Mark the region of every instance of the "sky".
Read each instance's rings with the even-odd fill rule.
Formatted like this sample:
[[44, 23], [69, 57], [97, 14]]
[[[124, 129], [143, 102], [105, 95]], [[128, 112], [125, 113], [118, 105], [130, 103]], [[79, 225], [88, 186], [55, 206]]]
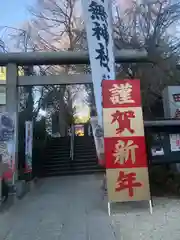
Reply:
[[1, 7], [0, 22], [0, 26], [7, 26], [14, 27], [20, 24], [26, 20], [29, 16], [29, 14], [26, 8], [29, 5], [33, 4], [34, 0], [1, 0]]
[[[30, 16], [26, 8], [29, 5], [34, 5], [32, 4], [36, 1], [34, 0], [1, 0], [1, 7], [0, 22], [0, 26], [9, 26], [14, 27], [20, 24], [26, 20]], [[117, 4], [121, 3], [120, 5], [124, 6], [128, 4], [129, 5], [132, 0], [116, 0]]]

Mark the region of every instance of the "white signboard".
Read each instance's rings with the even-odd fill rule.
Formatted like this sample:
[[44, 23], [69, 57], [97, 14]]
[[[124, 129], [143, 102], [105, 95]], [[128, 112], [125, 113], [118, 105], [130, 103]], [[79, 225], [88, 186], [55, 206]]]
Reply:
[[155, 148], [151, 148], [151, 152], [152, 156], [160, 156], [164, 155], [164, 151], [163, 148], [158, 148], [160, 149]]
[[[165, 88], [162, 95], [163, 95], [163, 101], [164, 113], [164, 117], [169, 119], [180, 119], [180, 86], [169, 86]], [[172, 152], [176, 151], [180, 151], [179, 142], [179, 134], [171, 134], [170, 137], [170, 144], [171, 150]], [[176, 169], [180, 172], [180, 165], [178, 162], [176, 165]]]
[[174, 151], [180, 151], [180, 134], [170, 134], [170, 143], [172, 153]]
[[104, 140], [102, 128], [98, 123], [98, 121], [97, 117], [91, 117], [90, 123], [91, 123], [94, 139], [97, 153], [99, 161], [99, 164], [103, 165], [104, 163]]
[[32, 172], [32, 149], [33, 133], [33, 126], [31, 121], [26, 121], [25, 124], [25, 134], [26, 132], [25, 139], [25, 164], [26, 162], [25, 167], [25, 172], [28, 173]]
[[[96, 123], [92, 125], [93, 135], [95, 140], [96, 148], [99, 159], [100, 157], [100, 152], [103, 148], [103, 135], [100, 136], [99, 132], [103, 133], [102, 132], [102, 92], [101, 83], [103, 79], [110, 79], [115, 80], [115, 65], [114, 52], [112, 32], [112, 0], [82, 0], [82, 4], [86, 28], [88, 45], [90, 61], [94, 91], [97, 112], [98, 118], [96, 118]], [[91, 119], [93, 123], [95, 122], [95, 119]], [[96, 129], [93, 129], [94, 125], [96, 126]], [[100, 146], [101, 150], [97, 147]], [[98, 142], [101, 143], [97, 145]], [[101, 128], [101, 131], [98, 130]]]
[[180, 86], [169, 86], [165, 88], [162, 95], [163, 95], [163, 100], [164, 114], [165, 118], [171, 118], [180, 119]]

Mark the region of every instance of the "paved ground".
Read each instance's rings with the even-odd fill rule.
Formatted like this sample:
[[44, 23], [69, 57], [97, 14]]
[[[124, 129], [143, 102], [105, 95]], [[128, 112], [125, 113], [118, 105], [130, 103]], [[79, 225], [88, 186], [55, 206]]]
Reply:
[[109, 239], [116, 239], [114, 235], [113, 228], [111, 224], [111, 218], [108, 219], [106, 205], [104, 208], [102, 197], [100, 193], [100, 182], [99, 177], [89, 176], [76, 176], [74, 177], [51, 178], [49, 179], [43, 180], [42, 184], [35, 190], [20, 201], [17, 202], [8, 212], [4, 212], [2, 216], [0, 214], [0, 240], [60, 240], [91, 240], [89, 239], [98, 240], [104, 237], [104, 240]]
[[156, 199], [154, 202], [155, 206], [153, 216], [149, 214], [147, 204], [142, 203], [137, 205], [118, 204], [113, 206], [114, 215], [108, 218], [107, 211], [107, 199], [103, 200], [101, 191], [100, 190], [101, 180], [99, 176], [77, 176], [73, 177], [67, 177], [46, 179], [39, 183], [35, 189], [23, 199], [15, 203], [10, 209], [0, 213], [0, 240], [90, 240], [132, 240], [162, 240], [180, 240], [180, 227], [179, 223], [180, 209], [180, 200], [170, 199]]

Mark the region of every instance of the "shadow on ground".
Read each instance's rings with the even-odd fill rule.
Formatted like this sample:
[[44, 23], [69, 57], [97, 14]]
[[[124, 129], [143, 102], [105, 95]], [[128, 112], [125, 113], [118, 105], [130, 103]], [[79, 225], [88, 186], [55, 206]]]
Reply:
[[10, 209], [14, 204], [15, 201], [14, 196], [9, 196], [8, 200], [5, 202], [1, 203], [0, 208], [0, 213], [4, 213], [10, 210]]
[[153, 196], [160, 197], [171, 197], [179, 198], [180, 196], [180, 173], [172, 170], [173, 169], [168, 166], [164, 166], [160, 165], [162, 166], [155, 166], [151, 167], [149, 172], [150, 180], [151, 195]]

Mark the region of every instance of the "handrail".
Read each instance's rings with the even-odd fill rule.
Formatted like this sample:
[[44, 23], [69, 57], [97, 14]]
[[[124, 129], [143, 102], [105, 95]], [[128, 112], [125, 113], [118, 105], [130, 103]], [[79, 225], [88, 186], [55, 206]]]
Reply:
[[70, 132], [70, 158], [71, 160], [72, 152], [72, 134]]
[[70, 157], [72, 161], [74, 158], [74, 125], [72, 125], [71, 128], [71, 134], [70, 138], [71, 136], [70, 149]]

